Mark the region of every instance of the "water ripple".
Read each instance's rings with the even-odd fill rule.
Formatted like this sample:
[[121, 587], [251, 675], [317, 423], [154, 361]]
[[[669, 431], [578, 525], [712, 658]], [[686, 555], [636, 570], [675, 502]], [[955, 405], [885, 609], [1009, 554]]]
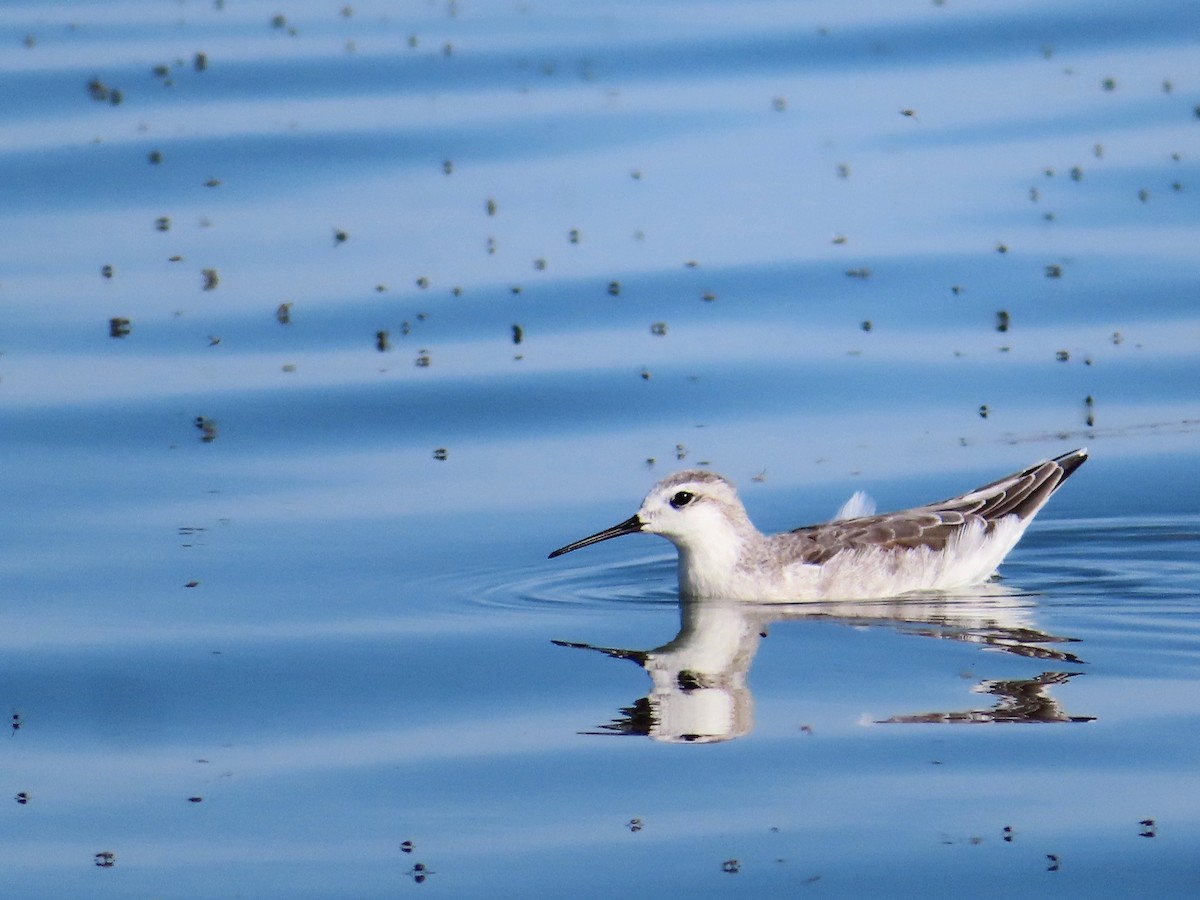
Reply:
[[499, 581], [490, 578], [487, 583], [468, 585], [473, 602], [484, 606], [508, 609], [596, 609], [673, 606], [679, 602], [675, 584], [675, 565], [672, 557], [642, 557], [629, 561], [566, 568], [543, 565], [520, 570]]

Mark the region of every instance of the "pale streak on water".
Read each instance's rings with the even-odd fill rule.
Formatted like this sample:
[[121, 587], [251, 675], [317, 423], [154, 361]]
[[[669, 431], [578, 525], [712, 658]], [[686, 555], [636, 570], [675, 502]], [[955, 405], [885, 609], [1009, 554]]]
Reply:
[[[1187, 896], [1197, 883], [1200, 680], [1196, 251], [1200, 99], [1199, 10], [1169, 2], [804, 3], [215, 3], [8, 2], [0, 18], [0, 423], [4, 506], [0, 522], [0, 704], [13, 717], [0, 782], [4, 892], [21, 897], [613, 896]], [[935, 499], [1083, 443], [1093, 453], [1005, 565], [1005, 591], [984, 597], [843, 609], [678, 609], [669, 547], [637, 536], [548, 563], [547, 550], [629, 515], [654, 478], [680, 465], [707, 464], [739, 481], [756, 521], [775, 530], [828, 516], [855, 487], [867, 487], [885, 509]], [[122, 92], [120, 105], [88, 97], [91, 79]], [[632, 662], [550, 641], [629, 651]], [[197, 416], [216, 422], [216, 440], [202, 443]], [[129, 319], [129, 336], [109, 338], [111, 318]]]

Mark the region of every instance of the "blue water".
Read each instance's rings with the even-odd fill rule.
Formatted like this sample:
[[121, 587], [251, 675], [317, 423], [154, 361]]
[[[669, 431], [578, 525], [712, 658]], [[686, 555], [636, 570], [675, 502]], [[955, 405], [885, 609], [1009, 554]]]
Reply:
[[[1200, 369], [1197, 289], [1200, 9], [1177, 3], [597, 3], [26, 2], [0, 14], [0, 477], [0, 705], [13, 719], [0, 753], [0, 848], [6, 897], [172, 897], [613, 896], [1193, 896], [1198, 888], [1200, 721]], [[1045, 509], [984, 595], [841, 607], [679, 607], [669, 545], [637, 535], [548, 562], [547, 551], [629, 516], [654, 480], [681, 466], [708, 466], [735, 479], [757, 524], [771, 531], [825, 519], [858, 487], [889, 509], [942, 497], [1083, 444], [1092, 457]], [[702, 689], [668, 677], [726, 653]]]

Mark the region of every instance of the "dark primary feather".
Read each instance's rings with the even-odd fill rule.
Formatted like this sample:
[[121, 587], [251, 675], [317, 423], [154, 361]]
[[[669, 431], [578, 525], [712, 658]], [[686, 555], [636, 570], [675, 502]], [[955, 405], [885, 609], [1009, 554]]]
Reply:
[[965, 526], [980, 522], [989, 533], [1001, 518], [1013, 514], [1024, 520], [1034, 515], [1057, 489], [1087, 458], [1085, 451], [1077, 450], [1005, 477], [961, 495], [908, 510], [803, 527], [790, 533], [803, 539], [806, 545], [801, 551], [802, 561], [812, 564], [824, 563], [841, 551], [884, 545], [901, 548], [927, 547], [938, 552]]

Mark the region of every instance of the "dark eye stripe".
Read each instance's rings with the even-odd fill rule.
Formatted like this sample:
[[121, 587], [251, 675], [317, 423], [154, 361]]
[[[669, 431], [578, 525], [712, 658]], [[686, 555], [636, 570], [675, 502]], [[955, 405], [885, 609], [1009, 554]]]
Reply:
[[679, 509], [691, 502], [694, 498], [694, 494], [687, 491], [679, 491], [669, 501], [670, 505], [675, 509]]

